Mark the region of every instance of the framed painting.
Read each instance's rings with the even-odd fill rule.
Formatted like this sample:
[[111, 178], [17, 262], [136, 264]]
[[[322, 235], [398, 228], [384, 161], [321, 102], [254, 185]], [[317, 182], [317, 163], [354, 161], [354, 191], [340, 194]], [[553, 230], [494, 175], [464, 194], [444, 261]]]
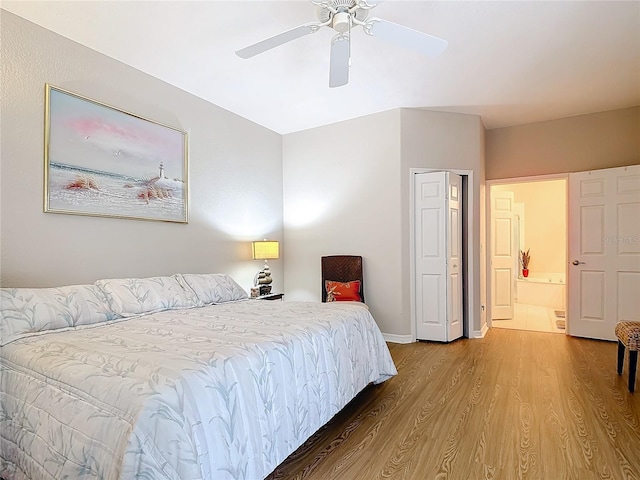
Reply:
[[46, 84], [45, 140], [45, 179], [44, 212], [188, 223], [188, 146], [187, 133]]

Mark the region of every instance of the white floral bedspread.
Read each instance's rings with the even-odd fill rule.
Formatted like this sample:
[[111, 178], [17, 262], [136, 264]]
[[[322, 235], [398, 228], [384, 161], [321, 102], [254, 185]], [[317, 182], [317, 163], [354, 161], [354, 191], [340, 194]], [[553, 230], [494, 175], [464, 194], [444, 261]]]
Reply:
[[0, 411], [0, 476], [6, 479], [213, 479], [262, 479], [370, 382], [382, 382], [397, 373], [385, 342], [369, 311], [360, 306], [250, 300], [194, 309], [170, 311], [67, 331], [56, 331], [15, 341], [1, 348]]

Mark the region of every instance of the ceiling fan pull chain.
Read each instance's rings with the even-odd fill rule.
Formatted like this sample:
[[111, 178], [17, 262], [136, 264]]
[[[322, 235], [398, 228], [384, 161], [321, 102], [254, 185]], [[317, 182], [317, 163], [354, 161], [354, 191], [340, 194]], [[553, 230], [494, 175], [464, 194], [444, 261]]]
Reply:
[[351, 57], [351, 47], [350, 36], [352, 24], [353, 17], [354, 16], [350, 15], [349, 28], [349, 30], [347, 34], [349, 37], [349, 47], [348, 56], [349, 54], [348, 67], [350, 68], [352, 64]]

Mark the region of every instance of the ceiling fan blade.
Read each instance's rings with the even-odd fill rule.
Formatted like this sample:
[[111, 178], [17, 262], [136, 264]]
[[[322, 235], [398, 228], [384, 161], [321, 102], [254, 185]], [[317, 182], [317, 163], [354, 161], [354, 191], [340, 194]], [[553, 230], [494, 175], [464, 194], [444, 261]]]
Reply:
[[431, 57], [435, 57], [441, 54], [446, 48], [448, 44], [446, 40], [391, 22], [377, 18], [373, 18], [366, 22], [371, 24], [370, 33], [374, 36], [393, 43], [404, 48], [413, 50], [417, 52]]
[[343, 33], [335, 36], [332, 40], [330, 58], [330, 65], [329, 86], [333, 88], [345, 85], [348, 83], [349, 74], [350, 52], [350, 37], [348, 33]]
[[237, 51], [236, 54], [242, 58], [246, 59], [301, 37], [316, 32], [321, 24], [317, 23], [307, 23], [261, 41]]

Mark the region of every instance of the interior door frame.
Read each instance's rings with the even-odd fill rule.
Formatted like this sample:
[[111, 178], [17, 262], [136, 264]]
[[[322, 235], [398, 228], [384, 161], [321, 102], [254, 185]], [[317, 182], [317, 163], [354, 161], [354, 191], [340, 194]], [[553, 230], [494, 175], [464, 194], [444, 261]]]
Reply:
[[[569, 210], [568, 206], [569, 198], [568, 186], [569, 178], [569, 173], [563, 173], [561, 174], [553, 174], [510, 178], [491, 180], [486, 180], [485, 211], [486, 225], [491, 225], [491, 187], [497, 185], [504, 185], [518, 183], [529, 183], [539, 181], [565, 179], [567, 187], [565, 192], [566, 214], [565, 223], [569, 226]], [[487, 246], [485, 253], [486, 261], [486, 299], [492, 298], [491, 283], [492, 267], [491, 262], [492, 240], [491, 229], [487, 227], [485, 242]], [[487, 328], [491, 328], [492, 322], [491, 302], [487, 301]], [[567, 229], [567, 236], [565, 240], [565, 250], [568, 258], [569, 239], [570, 233]], [[567, 274], [565, 296], [565, 304], [568, 308], [568, 276]], [[565, 335], [568, 335], [569, 330], [568, 319], [568, 310], [565, 310], [565, 317], [567, 324], [565, 327]]]
[[414, 174], [441, 172], [445, 171], [462, 176], [463, 200], [462, 204], [463, 224], [463, 232], [468, 233], [463, 238], [463, 267], [461, 271], [463, 275], [463, 338], [471, 338], [475, 337], [474, 322], [474, 312], [472, 306], [476, 300], [474, 296], [473, 285], [473, 266], [474, 262], [473, 247], [469, 232], [473, 232], [474, 219], [474, 177], [473, 170], [459, 169], [410, 168], [410, 189], [409, 228], [410, 232], [409, 237], [410, 245], [409, 249], [410, 265], [410, 303], [411, 337], [413, 342], [417, 341], [416, 326], [416, 313], [415, 302], [416, 298], [415, 285], [416, 276], [415, 259], [415, 224], [414, 220], [415, 210], [414, 198], [415, 194]]

